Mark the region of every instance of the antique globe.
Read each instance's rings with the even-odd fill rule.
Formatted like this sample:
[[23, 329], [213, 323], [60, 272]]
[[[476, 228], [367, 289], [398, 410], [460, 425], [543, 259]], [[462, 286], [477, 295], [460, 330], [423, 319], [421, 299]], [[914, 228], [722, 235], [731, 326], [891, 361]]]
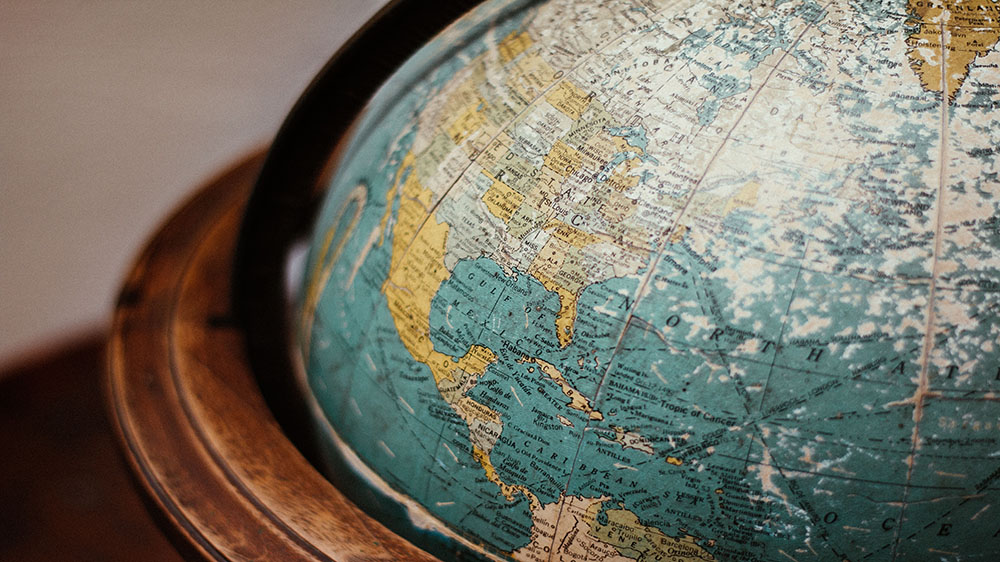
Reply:
[[444, 557], [491, 560], [693, 561], [996, 560], [1000, 557], [1000, 146], [1000, 6], [994, 0], [773, 1], [599, 0], [490, 1], [477, 6], [409, 57], [367, 103], [336, 155], [301, 274], [295, 325], [302, 380], [328, 472], [362, 506], [416, 545]]

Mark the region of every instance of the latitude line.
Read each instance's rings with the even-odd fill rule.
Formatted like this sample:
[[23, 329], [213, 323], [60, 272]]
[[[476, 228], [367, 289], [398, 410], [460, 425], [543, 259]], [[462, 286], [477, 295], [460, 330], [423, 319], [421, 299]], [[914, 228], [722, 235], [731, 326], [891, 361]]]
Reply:
[[[424, 218], [416, 229], [412, 237], [400, 258], [401, 262], [405, 258], [413, 244], [419, 237], [420, 233], [426, 224], [435, 214], [437, 210], [454, 188], [477, 162], [483, 151], [495, 142], [507, 131], [510, 126], [530, 110], [554, 88], [565, 81], [589, 60], [600, 54], [602, 49], [630, 33], [632, 29], [628, 28], [619, 34], [592, 48], [590, 52], [582, 55], [576, 63], [567, 71], [558, 71], [563, 73], [533, 98], [526, 102], [525, 106], [514, 116], [497, 128], [497, 132], [484, 143], [484, 149], [475, 153], [462, 170], [456, 176], [449, 186], [431, 206], [427, 211]], [[651, 17], [647, 16], [647, 20], [654, 21]], [[491, 34], [496, 29], [490, 29]], [[637, 42], [641, 37], [636, 38]]]
[[506, 284], [502, 286], [500, 293], [491, 308], [488, 314], [484, 317], [483, 322], [478, 335], [475, 341], [482, 341], [482, 335], [487, 329], [487, 324], [490, 318], [492, 318], [494, 312], [499, 303], [503, 297], [507, 288]]
[[[565, 81], [577, 70], [588, 61], [599, 54], [603, 48], [621, 38], [626, 36], [632, 31], [626, 26], [621, 33], [596, 46], [588, 53], [584, 53], [568, 71], [563, 71], [562, 75], [555, 79], [532, 99], [526, 101], [525, 106], [515, 115], [497, 128], [496, 133], [484, 143], [484, 150], [494, 143], [506, 132], [509, 127], [526, 113], [536, 106], [539, 101], [544, 98], [546, 94], [558, 85]], [[416, 228], [400, 257], [399, 264], [403, 262], [425, 226], [455, 187], [477, 162], [483, 151], [479, 151], [473, 156], [450, 184], [426, 211], [424, 218]], [[555, 551], [554, 546], [557, 538], [554, 533], [550, 548], [550, 560]], [[561, 504], [555, 523], [555, 528], [557, 528], [562, 515], [563, 507]], [[393, 199], [405, 197], [399, 184], [399, 186]], [[572, 476], [573, 466], [571, 465], [569, 474], [566, 479], [566, 487]], [[647, 20], [655, 22], [651, 16], [647, 16]], [[491, 28], [490, 33], [494, 32], [496, 28]], [[400, 178], [396, 178], [393, 182], [398, 182]], [[581, 433], [582, 439], [586, 433]], [[664, 10], [670, 6], [664, 6]], [[642, 38], [638, 36], [636, 41]], [[390, 266], [390, 276], [392, 271]], [[440, 91], [436, 94], [440, 95]]]
[[[599, 405], [598, 399], [614, 364], [614, 360], [621, 349], [632, 319], [635, 315], [645, 289], [654, 274], [656, 268], [669, 247], [669, 240], [676, 230], [713, 164], [745, 117], [749, 109], [777, 71], [789, 54], [809, 31], [815, 27], [815, 22], [809, 21], [789, 47], [784, 51], [779, 59], [772, 67], [750, 99], [706, 165], [672, 224], [664, 231], [656, 257], [650, 263], [648, 270], [637, 289], [635, 300], [628, 311], [613, 352], [607, 361], [607, 366], [591, 401], [596, 409]], [[588, 419], [581, 435], [563, 494], [567, 492], [573, 475], [573, 471], [587, 435], [586, 431], [591, 425], [592, 421]], [[557, 530], [563, 509], [561, 505], [555, 524]], [[824, 10], [831, 5], [833, 0], [830, 0], [823, 5]], [[550, 549], [549, 562], [555, 554], [554, 549]], [[551, 544], [555, 545], [555, 534]]]
[[[733, 125], [722, 140], [705, 167], [671, 225], [664, 231], [656, 257], [651, 262], [635, 294], [635, 299], [631, 307], [628, 311], [614, 350], [608, 361], [608, 366], [595, 392], [592, 402], [597, 405], [597, 400], [614, 363], [614, 359], [623, 344], [624, 337], [629, 328], [631, 318], [634, 317], [646, 287], [653, 276], [657, 266], [662, 259], [670, 245], [669, 240], [676, 232], [684, 216], [712, 166], [743, 119], [754, 102], [792, 50], [796, 47], [806, 33], [815, 27], [815, 22], [808, 22], [805, 27], [772, 67], [739, 115]], [[823, 5], [824, 9], [830, 5], [831, 1]]]
[[[569, 70], [565, 72], [526, 104], [522, 110], [497, 129], [497, 131], [483, 146], [488, 147], [498, 139], [509, 127], [513, 123], [536, 105], [550, 91], [565, 80], [588, 61], [601, 53], [603, 48], [633, 32], [630, 27], [626, 27], [621, 33], [594, 47], [591, 51], [580, 58]], [[477, 162], [482, 150], [473, 156], [448, 187], [426, 212], [424, 218], [416, 228], [414, 233], [400, 257], [400, 264], [405, 259], [414, 243], [419, 237], [422, 230], [430, 219], [435, 216], [436, 211], [455, 187]], [[658, 23], [653, 17], [684, 0], [680, 0], [664, 6], [661, 10], [647, 16], [646, 19], [654, 24]], [[558, 529], [564, 506], [560, 505], [559, 511], [554, 526]], [[550, 561], [555, 552], [554, 547], [557, 536], [553, 535], [553, 539], [550, 545]], [[566, 479], [567, 488], [573, 473], [573, 465]], [[586, 435], [585, 430], [581, 435], [581, 444]], [[403, 197], [401, 189], [395, 197]], [[642, 38], [641, 34], [636, 37], [635, 43]], [[678, 44], [682, 43], [685, 39], [679, 39]], [[578, 446], [576, 454], [580, 454]], [[574, 466], [576, 460], [574, 455]]]
[[[754, 430], [758, 433], [762, 444], [766, 445], [763, 439], [763, 434], [758, 424], [764, 415], [763, 405], [766, 398], [766, 393], [777, 363], [777, 359], [782, 347], [784, 335], [787, 327], [789, 314], [795, 295], [798, 285], [801, 279], [802, 269], [800, 261], [800, 266], [797, 271], [792, 287], [784, 314], [781, 326], [769, 367], [767, 376], [761, 391], [761, 398], [757, 408], [758, 420], [752, 423]], [[746, 458], [744, 460], [744, 471], [746, 471], [749, 462], [749, 458], [753, 448], [753, 441], [751, 440], [747, 450]], [[808, 252], [808, 243], [807, 241], [803, 254], [805, 256]]]
[[[818, 477], [842, 480], [850, 482], [863, 482], [888, 487], [898, 487], [907, 485], [896, 482], [841, 475], [828, 472], [822, 472], [802, 469], [792, 466], [781, 465], [774, 463], [766, 465], [762, 462], [756, 461], [751, 461], [750, 464], [760, 466], [770, 466], [780, 470], [786, 470], [790, 472], [813, 475]], [[935, 490], [963, 491], [967, 489], [960, 486], [946, 486], [914, 485], [913, 487], [922, 489]], [[737, 457], [723, 453], [718, 453], [720, 456], [734, 460], [742, 460]], [[786, 481], [791, 479], [784, 476]]]
[[[630, 326], [630, 321], [635, 315], [646, 287], [654, 274], [657, 266], [670, 246], [669, 241], [675, 232], [712, 166], [725, 147], [755, 101], [785, 60], [809, 31], [815, 27], [815, 22], [809, 21], [790, 46], [782, 54], [762, 81], [760, 86], [754, 93], [706, 165], [672, 224], [664, 233], [656, 257], [651, 263], [635, 294], [635, 300], [627, 315], [614, 350], [608, 360], [608, 365], [596, 389], [592, 402], [596, 407], [600, 406], [598, 399], [614, 364], [614, 360], [621, 348]], [[574, 460], [574, 466], [586, 436], [586, 429], [592, 422], [588, 420], [581, 437]], [[833, 0], [822, 5], [824, 10], [830, 6]], [[803, 262], [799, 261], [799, 273]], [[554, 553], [550, 553], [550, 562]], [[570, 485], [568, 479], [566, 489]]]
[[[489, 147], [515, 122], [527, 112], [534, 108], [540, 99], [544, 98], [547, 93], [564, 81], [588, 61], [601, 53], [602, 49], [621, 38], [633, 33], [631, 27], [625, 27], [621, 33], [592, 48], [590, 52], [585, 54], [567, 71], [557, 78], [536, 96], [525, 104], [524, 108], [501, 126], [498, 127], [496, 133], [484, 143], [484, 147]], [[399, 263], [403, 262], [428, 221], [432, 219], [440, 206], [456, 186], [478, 160], [482, 150], [474, 155], [442, 194], [430, 207], [401, 254]], [[647, 21], [657, 24], [654, 16], [684, 0], [679, 0], [664, 6], [660, 11], [646, 16]], [[557, 537], [554, 533], [550, 548], [549, 561], [555, 553], [554, 547]], [[561, 503], [555, 523], [557, 529], [565, 506]], [[573, 474], [572, 464], [566, 479], [567, 488]], [[396, 197], [403, 197], [402, 190], [396, 192]], [[640, 33], [633, 43], [643, 39]], [[581, 435], [581, 444], [586, 435], [585, 430]], [[577, 456], [580, 451], [577, 447]], [[681, 39], [678, 44], [685, 40]]]
[[[832, 537], [826, 531], [826, 527], [821, 525], [817, 522], [813, 524], [820, 528], [819, 539], [827, 545], [827, 550], [833, 550], [833, 552], [846, 560], [842, 553], [838, 552], [837, 546], [841, 545], [841, 541]], [[786, 483], [797, 482], [797, 480], [792, 480], [785, 472], [785, 468], [776, 462], [774, 462], [769, 465], [778, 472], [778, 476]], [[794, 489], [790, 483], [787, 488], [795, 495], [795, 499], [798, 501], [798, 507], [803, 508], [803, 496], [800, 491], [796, 491], [797, 485]], [[762, 446], [767, 453], [766, 457], [776, 460], [768, 453], [771, 449], [764, 440], [764, 436], [760, 434], [759, 438]], [[856, 540], [846, 536], [843, 540], [846, 540], [852, 548], [857, 548]], [[754, 463], [759, 467], [769, 466], [761, 462], [762, 463]], [[787, 500], [786, 507], [792, 500], [782, 497]], [[825, 473], [822, 477], [826, 477]]]
[[[588, 418], [580, 433], [580, 438], [567, 474], [561, 497], [565, 497], [573, 478], [580, 452], [587, 437], [587, 431], [591, 426], [592, 420]], [[557, 533], [565, 508], [565, 501], [561, 501], [554, 523], [554, 530], [547, 562], [551, 562], [556, 554], [555, 546], [558, 537]], [[677, 0], [666, 5], [660, 10], [646, 17], [649, 21], [658, 26], [663, 25], [655, 17], [669, 8], [684, 2], [684, 0]], [[617, 37], [605, 43], [599, 48], [595, 48], [591, 56], [595, 56], [601, 53], [604, 47], [611, 44], [616, 40], [632, 31], [627, 30]], [[606, 370], [591, 402], [596, 410], [598, 405], [596, 399], [608, 371]], [[686, 37], [675, 42], [675, 48], [678, 47], [695, 33], [695, 31], [689, 31]], [[610, 370], [615, 355], [620, 344], [620, 340], [608, 361]], [[642, 34], [639, 34], [630, 47], [642, 39]], [[623, 325], [623, 334], [628, 328], [628, 321]], [[679, 69], [671, 75], [671, 79], [678, 74]], [[573, 70], [584, 64], [582, 60]], [[689, 7], [694, 3], [689, 1]]]

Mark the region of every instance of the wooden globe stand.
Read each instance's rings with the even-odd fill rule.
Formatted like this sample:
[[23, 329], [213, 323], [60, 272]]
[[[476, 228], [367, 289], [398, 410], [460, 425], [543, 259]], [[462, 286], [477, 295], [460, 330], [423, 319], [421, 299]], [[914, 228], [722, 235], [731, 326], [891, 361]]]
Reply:
[[307, 461], [282, 430], [266, 404], [249, 365], [243, 337], [235, 322], [231, 284], [234, 251], [244, 206], [263, 158], [255, 155], [198, 192], [152, 239], [124, 285], [115, 315], [109, 351], [109, 391], [113, 421], [125, 446], [127, 459], [158, 512], [164, 516], [187, 556], [212, 560], [431, 560], [430, 556], [406, 542], [354, 506]]
[[479, 0], [441, 0], [431, 9], [418, 0], [393, 0], [346, 44], [323, 70], [293, 110], [266, 156], [256, 154], [202, 188], [151, 240], [126, 281], [116, 309], [108, 353], [108, 397], [112, 419], [135, 477], [185, 556], [213, 560], [430, 560], [434, 559], [362, 511], [309, 463], [312, 423], [304, 398], [294, 384], [287, 266], [292, 249], [304, 244], [340, 147], [365, 104], [390, 75], [422, 45], [476, 4]]

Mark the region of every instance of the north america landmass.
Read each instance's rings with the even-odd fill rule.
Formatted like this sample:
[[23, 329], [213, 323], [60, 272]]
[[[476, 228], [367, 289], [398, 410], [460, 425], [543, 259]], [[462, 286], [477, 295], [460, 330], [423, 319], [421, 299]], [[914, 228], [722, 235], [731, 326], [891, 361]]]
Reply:
[[[1000, 381], [997, 315], [998, 225], [995, 109], [1000, 102], [995, 2], [858, 2], [854, 3], [549, 2], [514, 17], [456, 56], [452, 70], [435, 83], [380, 162], [384, 186], [367, 177], [342, 180], [361, 187], [327, 209], [331, 226], [305, 294], [317, 373], [344, 368], [323, 353], [352, 354], [372, 378], [340, 387], [321, 377], [313, 383], [318, 396], [369, 419], [345, 439], [392, 484], [491, 554], [525, 560], [861, 560], [956, 556], [968, 540], [999, 540], [1000, 530], [973, 523], [988, 506], [996, 460], [961, 454], [963, 443], [998, 443], [1000, 424], [992, 395]], [[402, 460], [414, 421], [427, 431], [424, 466], [438, 473], [416, 479]], [[323, 340], [322, 332], [348, 318], [378, 318], [352, 343]], [[335, 287], [380, 294], [382, 300], [360, 299], [380, 312], [352, 309]], [[465, 486], [441, 458], [478, 474]], [[395, 410], [360, 402], [367, 393], [388, 400]], [[387, 431], [401, 438], [363, 442]], [[497, 500], [480, 509], [490, 486]]]

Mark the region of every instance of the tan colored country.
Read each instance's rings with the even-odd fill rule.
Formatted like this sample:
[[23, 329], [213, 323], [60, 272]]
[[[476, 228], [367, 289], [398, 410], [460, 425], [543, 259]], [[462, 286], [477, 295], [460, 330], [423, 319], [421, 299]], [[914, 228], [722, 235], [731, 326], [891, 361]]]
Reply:
[[674, 537], [666, 534], [656, 527], [644, 525], [632, 511], [625, 509], [609, 509], [605, 511], [607, 523], [603, 524], [598, 520], [601, 504], [595, 503], [588, 508], [584, 518], [590, 525], [590, 535], [600, 541], [614, 546], [625, 556], [641, 562], [650, 562], [658, 560], [668, 560], [676, 562], [715, 562], [714, 556], [698, 544], [698, 539], [688, 535]]
[[977, 57], [986, 55], [1000, 40], [1000, 4], [995, 0], [909, 0], [908, 4], [917, 26], [916, 31], [907, 40], [910, 65], [927, 91], [945, 93], [950, 101], [954, 101], [970, 70], [971, 65]]

